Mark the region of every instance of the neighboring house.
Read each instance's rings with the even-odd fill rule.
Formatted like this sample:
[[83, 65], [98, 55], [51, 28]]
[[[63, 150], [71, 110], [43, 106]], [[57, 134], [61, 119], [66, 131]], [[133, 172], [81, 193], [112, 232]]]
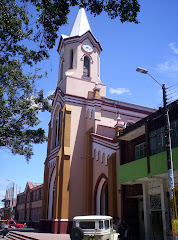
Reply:
[[4, 220], [4, 208], [0, 208], [0, 220]]
[[6, 194], [4, 199], [3, 199], [0, 201], [4, 202], [3, 214], [3, 218], [4, 220], [9, 219], [14, 219], [15, 214], [16, 202], [16, 198], [14, 196], [14, 183], [11, 188], [10, 186], [6, 191]]
[[[118, 174], [119, 184], [122, 184], [122, 189], [121, 193], [122, 197], [122, 211], [123, 218], [127, 220], [130, 225], [139, 226], [140, 239], [162, 239], [167, 240], [171, 227], [168, 187], [168, 176], [167, 157], [165, 145], [165, 128], [163, 107], [159, 109], [159, 110], [129, 127], [123, 130], [119, 137], [121, 155], [120, 156], [120, 164]], [[172, 154], [173, 158], [174, 174], [175, 187], [177, 200], [178, 200], [178, 100], [169, 105], [169, 111], [171, 131]]]
[[29, 223], [32, 221], [34, 227], [38, 227], [38, 223], [40, 222], [41, 216], [42, 201], [43, 195], [43, 184], [39, 183], [37, 183], [27, 182], [24, 192], [20, 193], [17, 195], [16, 220], [20, 222], [24, 222]]
[[53, 109], [49, 126], [47, 155], [45, 163], [44, 186], [41, 228], [55, 233], [64, 233], [68, 232], [74, 216], [91, 214], [110, 215], [115, 219], [119, 216], [121, 217], [121, 198], [119, 194], [121, 190], [117, 180], [117, 171], [119, 164], [119, 146], [117, 138], [118, 130], [123, 127], [123, 121], [127, 127], [155, 111], [154, 109], [106, 98], [106, 86], [100, 81], [100, 53], [102, 49], [100, 44], [93, 34], [87, 19], [84, 8], [80, 8], [70, 34], [71, 36], [61, 35], [58, 49], [59, 57], [59, 76], [53, 102]]

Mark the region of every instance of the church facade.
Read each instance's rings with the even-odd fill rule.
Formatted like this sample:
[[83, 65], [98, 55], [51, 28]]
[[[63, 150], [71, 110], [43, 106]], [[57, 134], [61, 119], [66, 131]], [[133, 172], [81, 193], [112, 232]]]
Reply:
[[100, 81], [100, 55], [102, 47], [93, 34], [89, 25], [84, 8], [80, 8], [70, 34], [71, 36], [61, 35], [58, 50], [60, 60], [59, 63], [59, 73], [55, 95], [53, 102], [53, 109], [49, 126], [47, 156], [45, 161], [44, 182], [42, 209], [42, 227], [54, 233], [64, 233], [68, 232], [74, 216], [95, 214], [102, 215], [110, 215], [115, 219], [118, 217], [122, 218], [121, 186], [118, 182], [118, 168], [120, 164], [120, 148], [118, 140], [119, 130], [129, 125], [138, 121], [153, 112], [155, 110], [149, 108], [115, 100], [106, 98], [106, 86]]

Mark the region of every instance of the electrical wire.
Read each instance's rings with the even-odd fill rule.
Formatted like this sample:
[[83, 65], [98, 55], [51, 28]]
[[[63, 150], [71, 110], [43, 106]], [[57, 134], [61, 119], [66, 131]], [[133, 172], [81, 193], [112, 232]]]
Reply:
[[177, 92], [178, 92], [178, 88], [177, 90], [166, 95], [168, 96], [173, 94]]
[[169, 89], [173, 87], [178, 85], [178, 83], [175, 84], [171, 86], [166, 88], [167, 89]]

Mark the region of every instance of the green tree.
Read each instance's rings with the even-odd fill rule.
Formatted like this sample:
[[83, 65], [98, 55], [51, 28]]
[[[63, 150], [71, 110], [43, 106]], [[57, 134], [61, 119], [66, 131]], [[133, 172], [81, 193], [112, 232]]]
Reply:
[[67, 23], [68, 19], [67, 16], [70, 11], [70, 7], [75, 6], [82, 6], [88, 11], [95, 16], [100, 15], [103, 11], [107, 13], [110, 18], [113, 19], [120, 17], [120, 22], [131, 22], [138, 23], [137, 15], [140, 10], [140, 6], [137, 0], [78, 0], [22, 0], [25, 2], [31, 2], [36, 8], [39, 14], [39, 17], [36, 23], [38, 28], [42, 25], [42, 30], [39, 30], [35, 37], [39, 40], [43, 38], [43, 43], [49, 48], [53, 47], [57, 38], [57, 32], [59, 29], [59, 27]]
[[[17, 2], [16, 0], [0, 0], [0, 49], [1, 53], [0, 58], [0, 141], [0, 148], [5, 147], [11, 150], [12, 153], [17, 154], [24, 155], [28, 162], [33, 153], [32, 149], [32, 145], [38, 143], [42, 143], [47, 140], [44, 130], [37, 127], [39, 123], [38, 113], [45, 110], [50, 111], [51, 107], [47, 99], [44, 98], [42, 90], [38, 92], [35, 88], [35, 83], [38, 78], [44, 77], [39, 74], [39, 68], [27, 73], [26, 68], [31, 69], [39, 62], [49, 57], [48, 50], [53, 48], [58, 37], [57, 32], [60, 26], [65, 25], [68, 20], [67, 16], [70, 10], [70, 7], [82, 4], [91, 14], [97, 15], [104, 11], [108, 13], [109, 17], [113, 19], [119, 16], [121, 22], [131, 22], [138, 23], [137, 14], [140, 10], [140, 6], [137, 0], [112, 0], [108, 1], [102, 0], [86, 0], [81, 1], [73, 0], [22, 0]], [[36, 18], [29, 14], [26, 8], [30, 5], [33, 6]]]
[[37, 92], [35, 88], [35, 80], [43, 76], [38, 74], [39, 69], [36, 69], [34, 73], [28, 73], [22, 68], [26, 65], [31, 67], [36, 63], [48, 57], [47, 51], [39, 47], [38, 51], [29, 48], [29, 42], [34, 42], [35, 40], [33, 36], [33, 30], [29, 28], [29, 20], [28, 13], [25, 8], [16, 4], [14, 0], [1, 0], [0, 5], [0, 37], [1, 41], [0, 46], [1, 53], [0, 58], [0, 134], [0, 148], [5, 147], [11, 150], [12, 153], [17, 154], [24, 155], [28, 161], [33, 153], [32, 148], [32, 143], [42, 143], [47, 140], [44, 130], [36, 127], [39, 123], [38, 112], [46, 110], [50, 111], [51, 108], [47, 100], [43, 95], [43, 90]]

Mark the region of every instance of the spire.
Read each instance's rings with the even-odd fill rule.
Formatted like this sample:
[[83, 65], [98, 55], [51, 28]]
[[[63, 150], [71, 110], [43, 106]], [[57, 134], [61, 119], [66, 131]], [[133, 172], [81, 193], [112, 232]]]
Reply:
[[70, 37], [76, 36], [80, 36], [84, 34], [85, 33], [90, 30], [91, 32], [91, 29], [86, 15], [85, 11], [83, 7], [81, 7], [78, 12], [77, 16], [73, 25], [70, 35]]

